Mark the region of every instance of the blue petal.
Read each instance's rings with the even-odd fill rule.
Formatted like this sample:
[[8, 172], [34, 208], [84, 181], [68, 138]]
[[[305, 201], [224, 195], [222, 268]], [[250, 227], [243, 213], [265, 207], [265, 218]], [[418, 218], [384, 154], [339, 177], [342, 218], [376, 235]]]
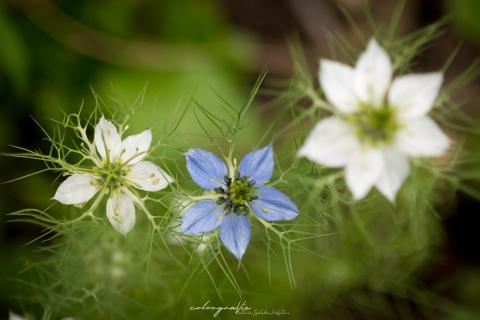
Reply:
[[294, 219], [298, 214], [298, 209], [294, 202], [286, 195], [275, 188], [270, 186], [263, 186], [257, 190], [257, 200], [252, 201], [252, 208], [255, 214], [267, 221], [290, 220]]
[[214, 230], [221, 224], [222, 220], [219, 216], [223, 213], [223, 207], [216, 204], [216, 202], [212, 200], [205, 200], [197, 203], [187, 209], [183, 216], [182, 229], [184, 233], [192, 235], [197, 235], [204, 232], [208, 232]]
[[268, 145], [267, 147], [260, 149], [254, 151], [246, 155], [241, 161], [239, 167], [239, 171], [241, 176], [248, 176], [250, 180], [254, 181], [259, 185], [261, 185], [267, 181], [271, 179], [273, 172], [274, 166], [274, 162], [272, 146]]
[[250, 223], [247, 217], [243, 215], [236, 215], [234, 212], [225, 216], [220, 227], [220, 238], [223, 243], [230, 252], [235, 255], [238, 260], [240, 260], [245, 252], [249, 242], [251, 233], [251, 228]]
[[205, 189], [213, 189], [222, 185], [224, 180], [224, 176], [227, 175], [227, 168], [223, 161], [214, 154], [205, 150], [197, 149], [190, 149], [185, 153], [187, 164], [187, 168], [193, 180], [201, 187]]

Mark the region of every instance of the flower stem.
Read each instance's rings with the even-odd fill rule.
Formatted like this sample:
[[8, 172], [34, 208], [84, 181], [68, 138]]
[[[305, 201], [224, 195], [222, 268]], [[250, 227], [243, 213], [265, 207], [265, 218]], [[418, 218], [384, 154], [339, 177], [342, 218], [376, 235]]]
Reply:
[[203, 200], [214, 200], [218, 198], [218, 195], [214, 194], [207, 194], [209, 195], [195, 196], [188, 196], [188, 199], [194, 202], [200, 201]]
[[231, 147], [229, 153], [227, 157], [225, 157], [225, 161], [227, 165], [228, 170], [228, 174], [231, 179], [234, 179], [235, 173], [235, 168], [232, 160], [233, 152], [233, 147]]
[[142, 200], [140, 200], [140, 198], [130, 190], [128, 188], [124, 188], [123, 191], [124, 192], [132, 199], [134, 203], [138, 205], [143, 212], [144, 212], [148, 219], [151, 223], [154, 229], [158, 229], [158, 227], [155, 222], [154, 217], [150, 212], [145, 206]]
[[273, 227], [271, 223], [268, 222], [254, 214], [252, 214], [267, 230], [271, 230], [273, 232], [281, 239], [285, 238], [283, 232], [278, 230], [274, 227]]
[[331, 107], [331, 106], [321, 99], [320, 99], [318, 95], [312, 87], [308, 87], [306, 90], [306, 93], [308, 97], [312, 100], [313, 104], [313, 106], [320, 108], [333, 113], [334, 111]]

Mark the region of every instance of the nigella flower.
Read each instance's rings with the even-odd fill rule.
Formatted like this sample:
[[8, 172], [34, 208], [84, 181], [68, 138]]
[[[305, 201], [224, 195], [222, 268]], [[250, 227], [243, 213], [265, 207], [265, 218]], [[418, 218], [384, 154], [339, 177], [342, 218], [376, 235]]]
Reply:
[[55, 194], [54, 199], [64, 204], [71, 205], [77, 205], [84, 204], [100, 192], [100, 197], [104, 194], [109, 194], [106, 207], [107, 218], [115, 229], [123, 234], [127, 234], [133, 227], [135, 223], [135, 212], [134, 203], [140, 201], [130, 189], [135, 188], [151, 192], [166, 188], [174, 179], [150, 161], [143, 161], [150, 147], [152, 135], [150, 130], [146, 130], [141, 133], [127, 137], [123, 141], [114, 124], [102, 117], [95, 128], [93, 145], [86, 137], [81, 138], [89, 148], [89, 156], [95, 165], [92, 170], [82, 169], [72, 172], [71, 176], [61, 183]]
[[199, 201], [188, 208], [183, 216], [182, 230], [187, 234], [194, 235], [212, 231], [219, 228], [220, 239], [230, 252], [234, 254], [239, 261], [242, 257], [250, 241], [251, 227], [249, 218], [252, 214], [267, 221], [292, 220], [298, 215], [298, 208], [289, 197], [275, 188], [265, 184], [272, 178], [274, 163], [272, 147], [270, 145], [262, 149], [256, 150], [246, 155], [241, 161], [238, 167], [227, 158], [228, 169], [224, 162], [213, 153], [199, 149], [190, 149], [186, 154], [187, 168], [193, 180], [202, 188], [210, 191], [210, 196], [202, 197], [210, 199]]
[[449, 139], [427, 114], [433, 107], [442, 83], [442, 73], [413, 74], [401, 76], [392, 81], [392, 65], [389, 57], [382, 47], [372, 38], [366, 50], [359, 58], [354, 68], [338, 62], [322, 59], [319, 73], [320, 83], [327, 99], [336, 111], [336, 115], [320, 121], [315, 127], [299, 151], [299, 155], [307, 158], [321, 165], [346, 168], [346, 182], [355, 199], [362, 199], [369, 191], [374, 186], [393, 203], [399, 189], [409, 173], [409, 157], [439, 156], [445, 153], [449, 145]]

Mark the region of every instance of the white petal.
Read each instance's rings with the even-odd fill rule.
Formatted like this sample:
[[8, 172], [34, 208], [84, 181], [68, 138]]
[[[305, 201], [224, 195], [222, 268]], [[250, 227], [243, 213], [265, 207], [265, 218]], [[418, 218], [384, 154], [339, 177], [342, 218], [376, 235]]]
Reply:
[[117, 129], [113, 123], [107, 120], [102, 116], [95, 128], [94, 139], [95, 144], [98, 152], [103, 159], [107, 159], [107, 154], [110, 162], [112, 162], [116, 159], [121, 146], [121, 138], [118, 133]]
[[106, 205], [107, 217], [114, 229], [121, 233], [125, 235], [132, 229], [135, 224], [135, 210], [134, 205], [131, 199], [126, 195], [120, 191], [112, 191]]
[[319, 121], [308, 137], [298, 153], [299, 156], [305, 157], [317, 164], [334, 167], [340, 167], [345, 165], [353, 152], [358, 148], [358, 142], [351, 126], [340, 118], [333, 117], [332, 117]]
[[355, 93], [362, 102], [380, 107], [384, 102], [385, 95], [390, 84], [392, 75], [392, 67], [390, 59], [386, 51], [379, 45], [375, 39], [371, 39], [365, 52], [360, 55], [355, 67]]
[[142, 160], [146, 155], [151, 144], [152, 136], [151, 130], [146, 130], [139, 134], [129, 136], [122, 141], [121, 146], [120, 153], [119, 157], [122, 163], [128, 163], [128, 165], [132, 165]]
[[19, 315], [14, 313], [11, 311], [9, 311], [9, 316], [8, 320], [25, 320], [27, 319]]
[[174, 179], [154, 164], [148, 161], [142, 161], [130, 167], [128, 172], [125, 178], [134, 184], [134, 186], [140, 189], [147, 191], [157, 191], [166, 188], [168, 184], [173, 182]]
[[384, 166], [384, 162], [382, 153], [380, 150], [369, 148], [364, 148], [355, 153], [351, 158], [346, 167], [346, 172], [345, 174], [346, 182], [355, 199], [358, 200], [366, 196], [369, 191], [379, 178]]
[[61, 183], [57, 190], [53, 199], [54, 199], [64, 204], [70, 205], [73, 204], [81, 204], [89, 200], [97, 193], [101, 186], [97, 181], [101, 178], [90, 175], [74, 174]]
[[409, 164], [408, 159], [403, 153], [396, 151], [392, 150], [384, 151], [384, 157], [385, 165], [382, 173], [379, 179], [375, 184], [379, 191], [388, 199], [393, 203], [395, 201], [396, 195], [406, 178], [409, 172]]
[[429, 73], [425, 74], [414, 74], [402, 76], [394, 80], [388, 96], [390, 105], [398, 109], [398, 116], [404, 118], [412, 118], [425, 115], [430, 111], [434, 104], [443, 81], [443, 77], [442, 73]]
[[354, 69], [347, 65], [334, 61], [326, 59], [322, 59], [320, 64], [319, 77], [321, 87], [326, 96], [327, 100], [336, 108], [342, 112], [349, 113], [356, 111], [358, 108], [358, 100], [354, 91]]
[[449, 139], [446, 135], [437, 125], [433, 120], [426, 116], [412, 119], [405, 122], [403, 128], [397, 133], [396, 142], [398, 148], [409, 155], [418, 157], [427, 156], [442, 156], [447, 150], [450, 143]]

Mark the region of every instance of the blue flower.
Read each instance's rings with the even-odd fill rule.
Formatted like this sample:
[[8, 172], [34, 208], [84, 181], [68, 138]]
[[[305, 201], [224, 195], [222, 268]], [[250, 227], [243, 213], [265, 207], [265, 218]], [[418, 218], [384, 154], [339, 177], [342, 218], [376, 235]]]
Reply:
[[187, 168], [194, 182], [204, 189], [211, 191], [212, 199], [199, 201], [188, 208], [183, 216], [182, 228], [184, 233], [191, 235], [196, 235], [220, 228], [220, 239], [230, 252], [240, 261], [250, 241], [251, 227], [248, 214], [254, 214], [267, 221], [292, 220], [298, 215], [298, 208], [288, 196], [271, 186], [265, 185], [272, 177], [274, 166], [273, 147], [269, 145], [264, 148], [256, 150], [246, 155], [241, 161], [238, 167], [229, 172], [224, 162], [213, 153], [200, 149], [190, 149], [186, 153]]

